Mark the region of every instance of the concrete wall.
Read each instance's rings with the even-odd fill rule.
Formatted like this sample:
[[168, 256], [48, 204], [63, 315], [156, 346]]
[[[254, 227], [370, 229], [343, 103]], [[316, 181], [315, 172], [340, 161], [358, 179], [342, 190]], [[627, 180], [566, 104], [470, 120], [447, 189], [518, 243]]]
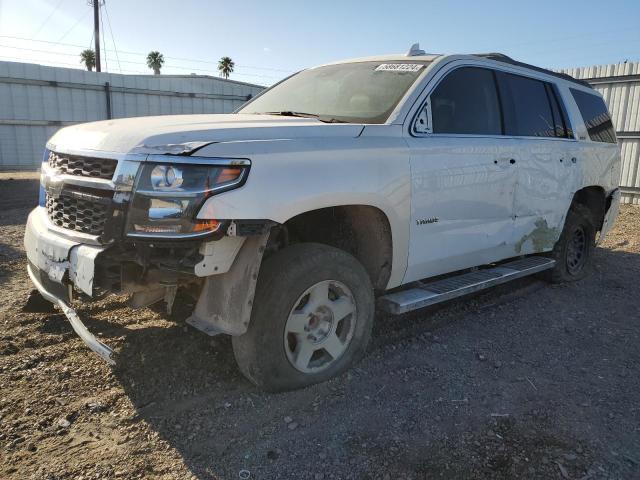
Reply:
[[46, 141], [61, 127], [71, 124], [111, 118], [171, 114], [212, 113], [230, 113], [265, 87], [208, 76], [155, 75], [129, 75], [88, 72], [82, 70], [0, 61], [0, 169], [33, 169], [39, 167]]
[[602, 94], [610, 110], [613, 122], [621, 148], [622, 162], [621, 186], [623, 193], [623, 202], [627, 203], [640, 204], [640, 62], [594, 66], [561, 70], [562, 72], [586, 81]]

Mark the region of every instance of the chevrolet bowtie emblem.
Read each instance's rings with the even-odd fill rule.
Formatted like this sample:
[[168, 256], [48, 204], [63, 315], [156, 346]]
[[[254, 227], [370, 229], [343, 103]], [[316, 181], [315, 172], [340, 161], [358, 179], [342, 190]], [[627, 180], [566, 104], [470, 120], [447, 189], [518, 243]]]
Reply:
[[53, 198], [58, 198], [60, 195], [63, 188], [64, 182], [60, 180], [56, 181], [49, 178], [45, 180], [45, 190], [48, 195]]

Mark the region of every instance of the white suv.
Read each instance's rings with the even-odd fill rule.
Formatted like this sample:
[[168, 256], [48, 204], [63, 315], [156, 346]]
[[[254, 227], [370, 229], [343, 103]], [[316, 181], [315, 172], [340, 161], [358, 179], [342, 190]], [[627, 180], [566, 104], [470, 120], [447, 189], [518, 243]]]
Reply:
[[140, 308], [163, 300], [170, 311], [179, 289], [192, 296], [196, 304], [186, 322], [210, 335], [232, 334], [235, 357], [244, 375], [260, 387], [274, 391], [301, 387], [333, 377], [362, 357], [370, 337], [376, 296], [379, 308], [398, 314], [544, 270], [552, 281], [572, 281], [585, 275], [594, 246], [612, 226], [619, 204], [620, 155], [611, 121], [602, 97], [581, 80], [524, 64], [499, 54], [429, 56], [414, 46], [407, 55], [391, 55], [338, 62], [302, 71], [268, 89], [233, 114], [150, 117], [104, 121], [63, 128], [48, 142], [42, 167], [40, 206], [30, 214], [25, 237], [31, 278], [43, 296], [61, 307], [86, 344], [112, 364], [116, 354], [87, 331], [71, 305], [114, 292], [130, 294], [130, 305]]

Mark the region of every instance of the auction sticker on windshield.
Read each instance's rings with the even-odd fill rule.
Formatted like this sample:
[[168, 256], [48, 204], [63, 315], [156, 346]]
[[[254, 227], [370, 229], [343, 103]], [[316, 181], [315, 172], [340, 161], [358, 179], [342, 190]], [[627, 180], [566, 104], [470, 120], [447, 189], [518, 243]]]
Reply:
[[416, 72], [425, 66], [421, 64], [379, 64], [375, 69], [375, 71], [380, 71], [401, 72]]

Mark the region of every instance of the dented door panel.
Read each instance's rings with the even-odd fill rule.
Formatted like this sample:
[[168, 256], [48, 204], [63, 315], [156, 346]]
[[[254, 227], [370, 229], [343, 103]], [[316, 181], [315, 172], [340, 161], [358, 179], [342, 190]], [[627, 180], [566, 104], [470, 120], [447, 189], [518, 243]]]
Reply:
[[515, 144], [500, 138], [453, 135], [434, 135], [423, 138], [408, 138], [411, 154], [412, 189], [409, 266], [405, 282], [495, 261], [512, 256], [513, 206], [517, 166], [509, 162], [516, 155]]
[[514, 209], [515, 213], [513, 245], [515, 255], [523, 255], [551, 251], [562, 233], [566, 216], [576, 192], [583, 188], [591, 186], [601, 186], [607, 194], [618, 186], [608, 181], [612, 176], [610, 172], [616, 168], [617, 145], [586, 141], [539, 139], [522, 139], [520, 166], [515, 193]]
[[514, 198], [514, 208], [513, 255], [523, 255], [552, 250], [561, 233], [565, 217], [575, 191], [579, 189], [581, 174], [579, 165], [571, 160], [577, 155], [577, 142], [566, 140], [522, 138], [513, 141], [519, 143], [518, 172]]

